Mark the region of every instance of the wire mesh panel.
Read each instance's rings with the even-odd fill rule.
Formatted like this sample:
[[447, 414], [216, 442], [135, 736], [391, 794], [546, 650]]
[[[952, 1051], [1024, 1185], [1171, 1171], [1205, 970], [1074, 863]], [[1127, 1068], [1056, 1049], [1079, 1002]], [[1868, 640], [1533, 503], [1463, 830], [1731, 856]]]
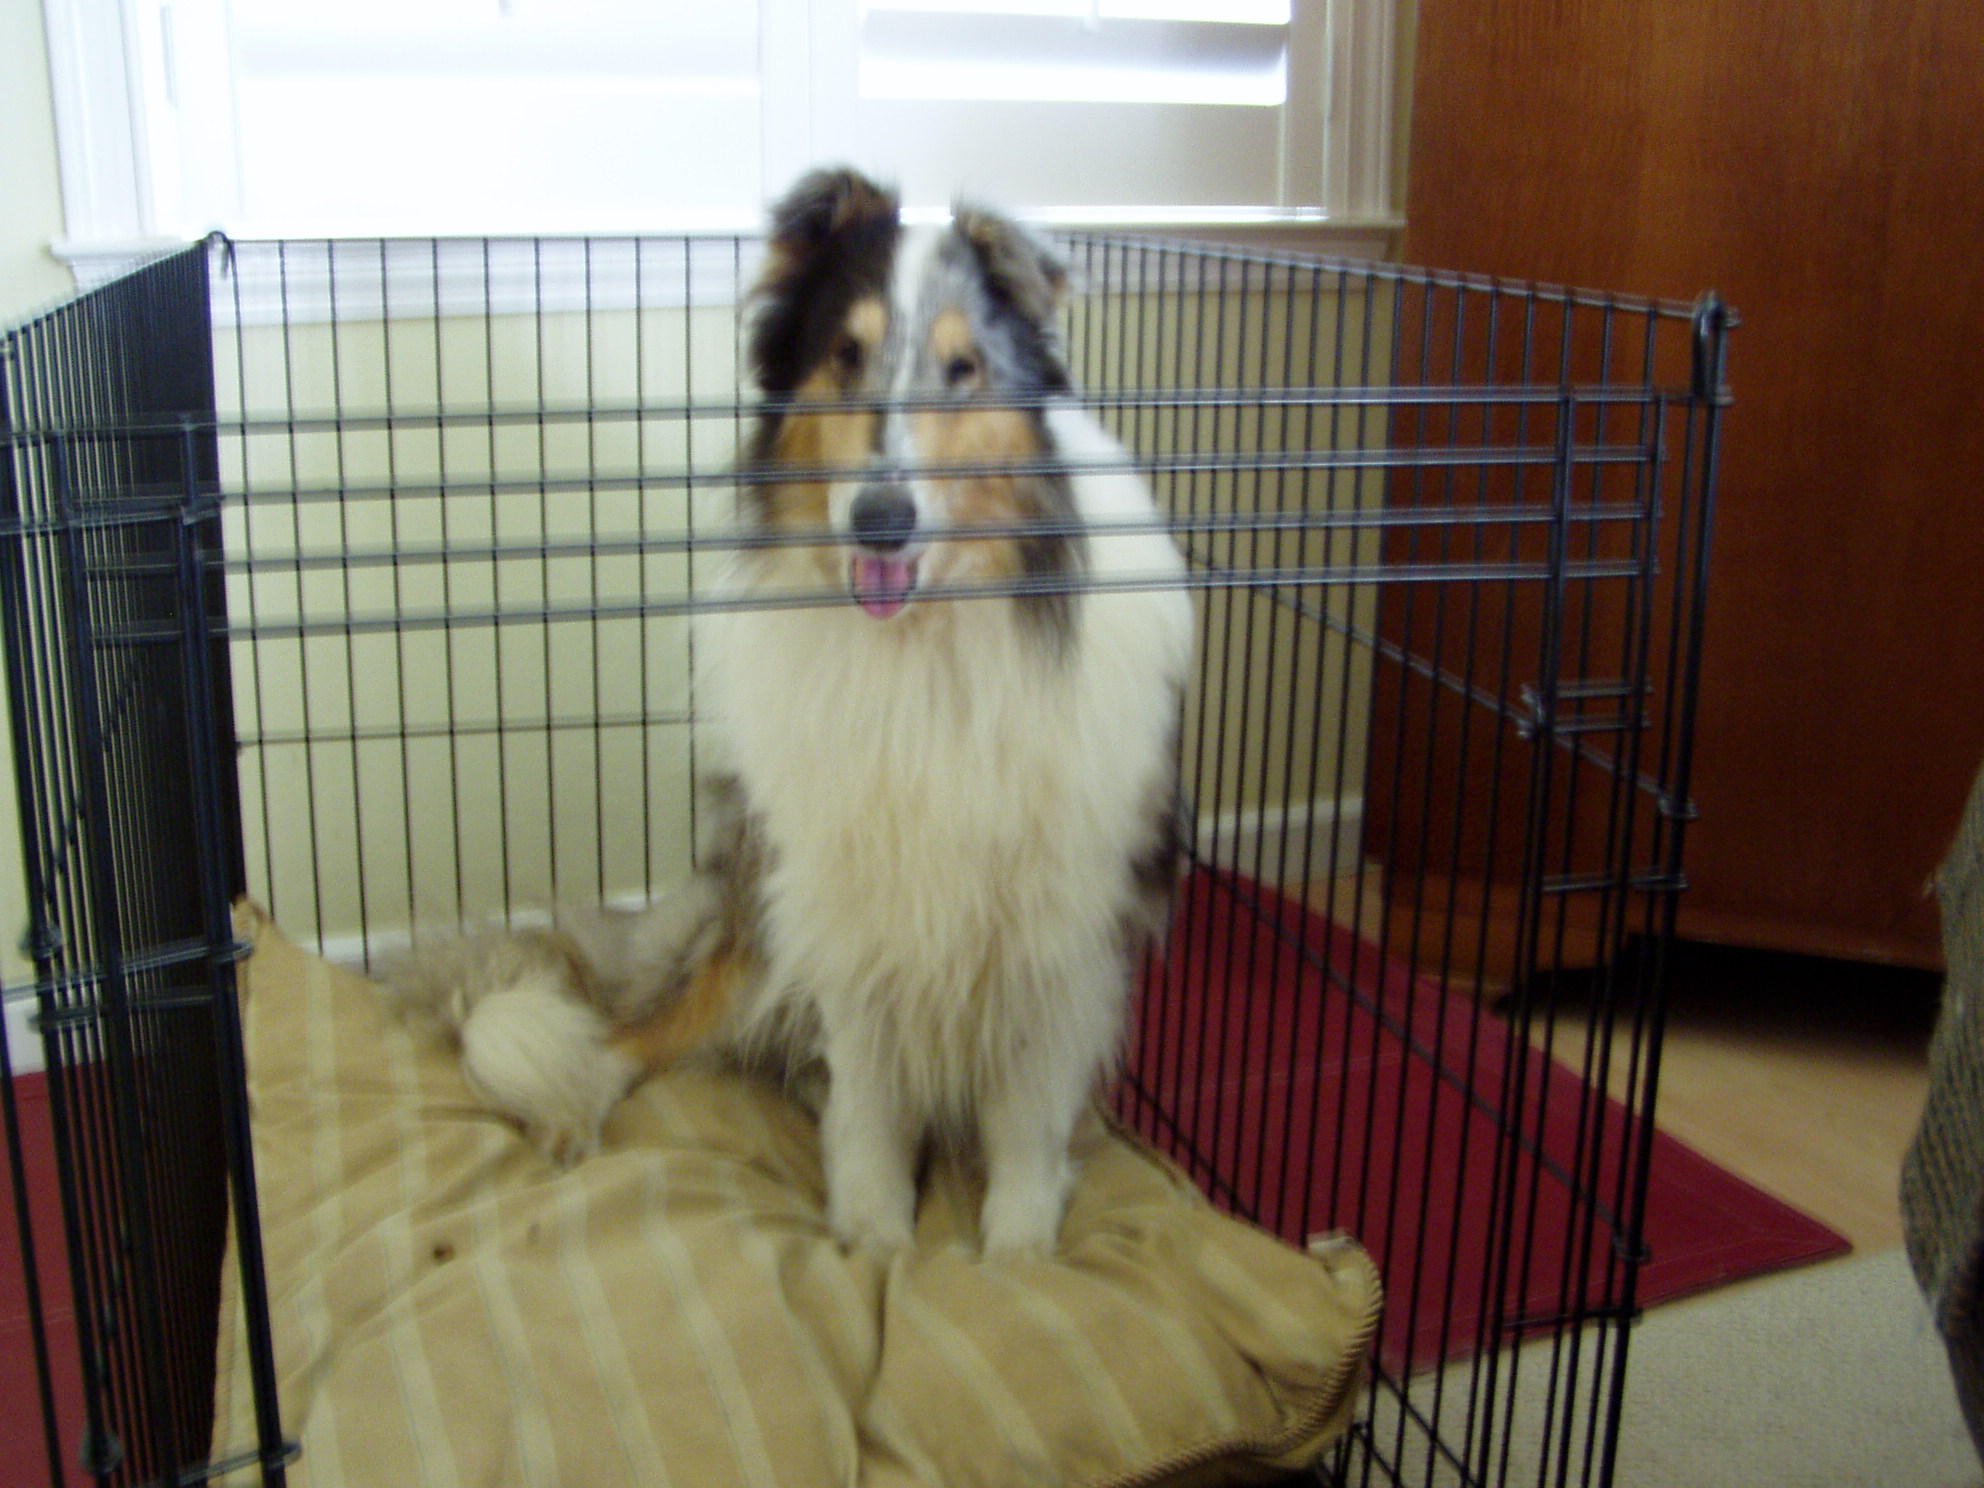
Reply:
[[[1367, 1405], [1325, 1470], [1340, 1483], [1609, 1482], [1639, 1253], [1664, 953], [1679, 876], [1703, 565], [1721, 389], [1724, 313], [1223, 248], [1075, 235], [1065, 343], [1082, 393], [1151, 480], [1188, 562], [1199, 615], [1199, 666], [1179, 724], [1187, 864], [1167, 945], [1141, 973], [1117, 1108], [1224, 1205], [1303, 1245], [1347, 1231], [1376, 1255], [1389, 1291]], [[300, 940], [362, 965], [427, 927], [539, 916], [560, 902], [643, 902], [689, 869], [701, 833], [694, 613], [740, 539], [727, 520], [749, 405], [740, 390], [738, 308], [762, 249], [750, 238], [248, 242], [184, 255], [25, 330], [10, 343], [9, 649], [43, 1034], [48, 1051], [93, 1444], [118, 1436], [134, 1482], [206, 1456], [224, 1152], [234, 1161], [236, 1215], [252, 1214], [232, 1017], [228, 897], [243, 885]], [[57, 391], [111, 385], [167, 322], [189, 349], [169, 386], [106, 394]], [[273, 1395], [260, 1439], [211, 1449], [281, 1463]], [[1561, 990], [1574, 972], [1600, 989], [1569, 1018]], [[243, 1287], [260, 1284], [253, 1245], [241, 1245]]]
[[[1662, 959], [1677, 891], [1725, 317], [1719, 304], [1681, 307], [1357, 266], [1103, 241], [1086, 246], [1091, 294], [1073, 325], [1090, 384], [1182, 392], [1110, 411], [1124, 437], [1148, 453], [1206, 594], [1199, 688], [1188, 706], [1184, 775], [1198, 805], [1193, 864], [1167, 955], [1147, 975], [1121, 1109], [1217, 1196], [1298, 1244], [1341, 1229], [1370, 1246], [1388, 1282], [1371, 1405], [1334, 1464], [1347, 1483], [1609, 1482], [1641, 1239]], [[1165, 469], [1180, 432], [1194, 459]]]
[[[8, 446], [0, 477], [5, 526], [0, 571], [21, 837], [31, 1003], [45, 1087], [31, 1092], [12, 1079], [13, 1053], [3, 1052], [10, 1187], [50, 1481], [84, 1475], [109, 1483], [170, 1481], [208, 1461], [216, 1323], [231, 1211], [246, 1218], [239, 1245], [244, 1293], [258, 1293], [253, 1189], [233, 992], [229, 901], [242, 885], [239, 823], [225, 754], [232, 731], [222, 595], [209, 563], [220, 542], [208, 251], [203, 244], [57, 309], [6, 338], [0, 389]], [[272, 1401], [256, 1455], [281, 1460]], [[32, 1094], [41, 1116], [29, 1141], [21, 1104]]]

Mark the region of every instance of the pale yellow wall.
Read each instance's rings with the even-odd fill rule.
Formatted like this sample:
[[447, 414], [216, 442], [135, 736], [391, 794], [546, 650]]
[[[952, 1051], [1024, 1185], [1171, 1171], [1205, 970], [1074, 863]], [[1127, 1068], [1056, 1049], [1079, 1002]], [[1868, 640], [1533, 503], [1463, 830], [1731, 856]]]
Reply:
[[[1343, 632], [1371, 633], [1377, 606], [1374, 586], [1315, 582], [1315, 570], [1370, 569], [1380, 558], [1376, 529], [1346, 527], [1332, 531], [1187, 531], [1182, 540], [1202, 571], [1287, 576], [1277, 594], [1243, 587], [1207, 589], [1199, 598], [1204, 685], [1186, 699], [1184, 753], [1201, 848], [1223, 865], [1275, 881], [1330, 872], [1332, 847], [1345, 871], [1357, 854], [1372, 655]], [[1129, 329], [1104, 341], [1129, 348], [1086, 374], [1104, 387], [1263, 392], [1262, 403], [1115, 414], [1119, 433], [1154, 460], [1170, 453], [1243, 457], [1236, 471], [1159, 473], [1155, 482], [1160, 501], [1184, 525], [1209, 515], [1280, 517], [1354, 516], [1382, 506], [1384, 476], [1378, 471], [1244, 468], [1244, 456], [1377, 450], [1390, 434], [1385, 414], [1275, 406], [1275, 388], [1331, 385], [1341, 356], [1345, 384], [1382, 379], [1390, 358], [1390, 291], [1359, 279], [1301, 276], [1279, 287], [1227, 293], [1216, 316], [1174, 293], [1112, 297], [1106, 321]]]
[[[681, 616], [632, 614], [344, 632], [345, 619], [553, 607], [619, 610], [688, 593], [691, 575], [681, 554], [588, 551], [588, 544], [682, 532], [719, 521], [731, 497], [719, 478], [735, 454], [735, 421], [647, 418], [424, 424], [421, 412], [537, 407], [571, 411], [735, 397], [733, 311], [711, 308], [352, 322], [222, 331], [216, 344], [223, 402], [261, 421], [337, 407], [355, 415], [385, 408], [389, 372], [396, 426], [293, 433], [280, 422], [223, 441], [223, 482], [248, 496], [227, 508], [228, 549], [260, 565], [229, 580], [230, 619], [265, 632], [234, 645], [232, 664], [250, 886], [297, 936], [340, 950], [397, 941], [414, 924], [429, 927], [570, 903], [646, 896], [688, 866], [690, 737], [687, 633]], [[447, 547], [447, 561], [298, 568], [287, 556]], [[331, 487], [358, 493], [340, 501], [290, 499], [286, 492]], [[667, 480], [687, 468], [712, 479], [692, 494]], [[591, 474], [600, 488], [543, 490]], [[313, 629], [303, 638], [279, 633], [300, 615]], [[472, 556], [475, 547], [501, 544], [506, 557]], [[546, 727], [603, 718], [613, 727]]]
[[[39, 0], [0, 0], [0, 324], [9, 324], [68, 290], [73, 284], [67, 271], [48, 251], [48, 245], [63, 235], [63, 210]], [[16, 945], [27, 920], [9, 735], [0, 732], [0, 976], [12, 987], [30, 972]]]
[[66, 269], [48, 251], [49, 244], [63, 236], [63, 212], [40, 0], [0, 0], [0, 205], [0, 304], [0, 322], [11, 323], [25, 312], [64, 293], [72, 283]]
[[[677, 616], [616, 617], [343, 632], [344, 619], [552, 605], [621, 607], [689, 593], [685, 560], [663, 553], [473, 556], [478, 543], [531, 546], [682, 532], [721, 521], [737, 428], [726, 418], [686, 426], [680, 419], [424, 424], [421, 412], [546, 407], [559, 411], [734, 397], [734, 314], [728, 305], [572, 315], [378, 319], [221, 332], [217, 346], [222, 401], [268, 423], [223, 445], [225, 484], [250, 496], [228, 507], [228, 546], [260, 566], [230, 581], [229, 616], [267, 632], [234, 646], [233, 673], [250, 886], [296, 935], [341, 951], [396, 942], [410, 929], [588, 900], [643, 897], [688, 865], [690, 729], [675, 721], [691, 709], [687, 624]], [[1255, 871], [1251, 842], [1269, 837], [1267, 875], [1298, 874], [1309, 838], [1321, 873], [1336, 798], [1360, 791], [1370, 653], [1262, 594], [1213, 591], [1200, 597], [1214, 686], [1187, 699], [1185, 742], [1205, 846], [1242, 871]], [[1389, 311], [1360, 282], [1343, 294], [1330, 287], [1227, 295], [1218, 314], [1180, 313], [1177, 293], [1110, 295], [1108, 317], [1174, 343], [1159, 369], [1089, 366], [1100, 386], [1267, 391], [1323, 374], [1340, 340], [1384, 365]], [[1122, 432], [1148, 455], [1372, 448], [1386, 437], [1385, 420], [1245, 406], [1124, 416]], [[1368, 511], [1383, 495], [1375, 474], [1251, 471], [1158, 477], [1160, 496], [1176, 514]], [[1257, 571], [1373, 562], [1374, 532], [1192, 535], [1187, 544], [1220, 568]], [[1375, 591], [1308, 582], [1285, 595], [1368, 630]], [[299, 568], [288, 556], [444, 547], [448, 561]], [[396, 427], [291, 431], [288, 418], [338, 406], [353, 416], [385, 407], [390, 378]], [[714, 481], [691, 497], [665, 483], [687, 465]], [[544, 492], [540, 482], [604, 476], [605, 490]], [[612, 728], [545, 729], [544, 722], [603, 717], [630, 720]], [[289, 490], [354, 492], [342, 501], [290, 499]], [[319, 629], [304, 639], [278, 633], [300, 614]]]

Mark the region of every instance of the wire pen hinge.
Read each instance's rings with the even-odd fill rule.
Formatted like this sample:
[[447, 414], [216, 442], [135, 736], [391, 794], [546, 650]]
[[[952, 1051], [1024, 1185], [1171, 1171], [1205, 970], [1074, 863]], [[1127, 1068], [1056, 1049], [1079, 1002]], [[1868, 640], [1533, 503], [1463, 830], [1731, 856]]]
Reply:
[[[1519, 737], [1528, 741], [1544, 735], [1561, 736], [1646, 730], [1652, 722], [1646, 703], [1649, 689], [1645, 684], [1610, 680], [1560, 682], [1546, 694], [1534, 683], [1524, 683], [1519, 689], [1515, 727]], [[1587, 703], [1617, 701], [1617, 711], [1591, 714], [1582, 711]], [[1576, 704], [1575, 716], [1564, 718], [1562, 704]]]
[[1735, 321], [1726, 302], [1714, 290], [1704, 293], [1696, 303], [1693, 320], [1691, 396], [1696, 403], [1725, 406], [1731, 401], [1729, 390], [1722, 380], [1722, 359], [1720, 354], [1723, 340]]

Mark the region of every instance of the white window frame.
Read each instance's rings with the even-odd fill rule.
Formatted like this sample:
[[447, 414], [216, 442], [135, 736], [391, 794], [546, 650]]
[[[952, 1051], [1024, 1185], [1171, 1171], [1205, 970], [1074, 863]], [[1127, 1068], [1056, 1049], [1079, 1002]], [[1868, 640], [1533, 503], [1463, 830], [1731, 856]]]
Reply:
[[[231, 170], [230, 72], [223, 57], [198, 65], [225, 38], [188, 33], [201, 22], [202, 7], [175, 6], [174, 0], [43, 0], [65, 217], [65, 238], [50, 246], [85, 285], [106, 279], [140, 257], [188, 239], [162, 227], [157, 201], [175, 191], [181, 160], [208, 158]], [[1314, 22], [1292, 26], [1289, 68], [1326, 79], [1320, 118], [1290, 118], [1284, 132], [1283, 195], [1302, 204], [1263, 210], [1185, 207], [1102, 210], [1077, 206], [1028, 212], [1056, 225], [1180, 231], [1245, 243], [1303, 228], [1304, 241], [1359, 255], [1383, 253], [1403, 223], [1395, 200], [1396, 68], [1400, 8], [1410, 0], [1295, 0], [1313, 10]], [[813, 162], [854, 156], [848, 91], [859, 65], [859, 7], [806, 0], [755, 0], [760, 10], [761, 76], [773, 81], [764, 90], [763, 170], [765, 182], [788, 182]], [[179, 130], [210, 137], [208, 151], [182, 151]], [[176, 88], [196, 101], [191, 108], [161, 107]]]

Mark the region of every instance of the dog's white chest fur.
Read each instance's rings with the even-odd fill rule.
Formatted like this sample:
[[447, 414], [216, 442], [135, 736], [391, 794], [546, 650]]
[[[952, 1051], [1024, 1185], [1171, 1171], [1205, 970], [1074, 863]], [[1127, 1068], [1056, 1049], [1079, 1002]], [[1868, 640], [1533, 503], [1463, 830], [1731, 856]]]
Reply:
[[[1026, 629], [1006, 599], [959, 602], [879, 623], [852, 606], [729, 613], [706, 630], [713, 708], [727, 753], [774, 858], [763, 886], [767, 997], [809, 1003], [831, 1041], [838, 1029], [856, 1029], [899, 1097], [931, 1118], [964, 1118], [1033, 1041], [1051, 1041], [1078, 1062], [1108, 1058], [1119, 1026], [1131, 861], [1150, 846], [1152, 794], [1170, 780], [1174, 714], [1190, 644], [1190, 606], [1178, 590], [1083, 594], [1072, 644], [1058, 651]], [[1165, 535], [1149, 533], [1091, 538], [1091, 573], [1174, 574], [1180, 560]], [[1149, 518], [1149, 497], [1129, 474], [1093, 472], [1075, 482], [1085, 521]], [[1073, 411], [1063, 442], [1107, 456], [1114, 445]]]

